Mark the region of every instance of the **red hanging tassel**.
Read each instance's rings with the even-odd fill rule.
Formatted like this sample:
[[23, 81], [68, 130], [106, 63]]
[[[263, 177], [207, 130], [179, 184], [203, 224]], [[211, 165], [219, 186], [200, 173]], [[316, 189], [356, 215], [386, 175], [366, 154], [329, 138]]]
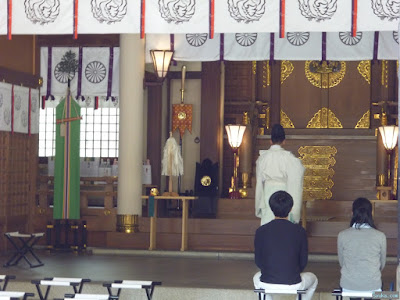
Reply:
[[141, 35], [140, 36], [142, 40], [145, 36], [145, 0], [142, 0], [141, 3], [141, 15], [140, 32]]
[[7, 30], [8, 40], [11, 40], [12, 38], [12, 0], [8, 0], [8, 13], [7, 26]]
[[353, 0], [352, 3], [352, 35], [354, 38], [357, 34], [357, 22], [358, 4], [358, 0]]
[[78, 0], [74, 0], [74, 39], [76, 40], [78, 37]]
[[14, 85], [12, 85], [12, 96], [11, 94], [12, 99], [11, 114], [11, 132], [13, 135], [14, 131]]
[[31, 88], [29, 88], [29, 107], [28, 111], [29, 109], [28, 116], [28, 135], [31, 136]]
[[95, 98], [94, 109], [97, 110], [99, 106], [99, 98], [97, 95]]
[[214, 0], [210, 0], [210, 39], [212, 39], [214, 38], [214, 34], [215, 14], [215, 2]]
[[285, 0], [281, 0], [280, 7], [280, 38], [284, 38], [285, 34]]

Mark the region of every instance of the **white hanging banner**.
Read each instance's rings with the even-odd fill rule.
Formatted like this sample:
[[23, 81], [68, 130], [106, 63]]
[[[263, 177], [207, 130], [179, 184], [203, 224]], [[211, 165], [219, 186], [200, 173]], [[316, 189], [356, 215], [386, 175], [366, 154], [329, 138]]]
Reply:
[[276, 32], [274, 42], [274, 59], [279, 60], [322, 60], [322, 32], [287, 32], [284, 38], [279, 38], [279, 36]]
[[82, 88], [81, 95], [90, 96], [103, 96], [107, 95], [108, 83], [109, 72], [109, 68], [110, 48], [106, 47], [84, 47], [82, 50], [83, 53], [82, 58]]
[[215, 34], [213, 39], [209, 39], [209, 35], [205, 33], [202, 34], [187, 34], [175, 35], [175, 45], [174, 60], [181, 61], [215, 61], [220, 59], [220, 34]]
[[117, 33], [140, 33], [140, 21], [141, 1], [115, 0], [84, 0], [79, 2], [78, 11], [78, 33], [82, 33], [91, 34], [101, 32], [104, 34]]
[[398, 24], [400, 15], [399, 5], [399, 1], [387, 0], [369, 0], [368, 5], [363, 3], [358, 5], [357, 30], [362, 31], [397, 31]]
[[279, 10], [280, 0], [261, 0], [255, 1], [229, 0], [221, 1], [217, 0], [215, 3], [215, 32], [222, 33], [244, 33], [255, 32], [253, 33], [262, 32], [279, 32]]
[[381, 32], [379, 33], [378, 54], [378, 59], [381, 60], [397, 60], [398, 58], [398, 54], [399, 40], [398, 31], [387, 31], [385, 32]]
[[29, 113], [29, 88], [18, 86], [14, 86], [14, 122], [13, 120], [14, 128], [14, 132], [24, 133], [28, 133]]
[[161, 0], [157, 1], [151, 0], [153, 1], [146, 1], [146, 7], [145, 14], [146, 18], [145, 25], [145, 32], [148, 33], [189, 33], [198, 33], [209, 32], [209, 1], [201, 0]]
[[364, 60], [373, 60], [374, 36], [374, 32], [357, 32], [355, 37], [352, 36], [351, 32], [347, 31], [348, 32], [331, 33], [327, 33], [327, 45], [326, 60], [345, 60], [349, 61]]
[[7, 33], [7, 0], [0, 0], [0, 35], [6, 35]]
[[289, 32], [294, 31], [315, 31], [319, 32], [340, 31], [349, 31], [351, 28], [352, 5], [352, 0], [298, 0], [297, 3], [286, 4], [285, 25], [285, 31]]
[[0, 131], [11, 131], [11, 121], [12, 115], [11, 111], [12, 107], [12, 85], [6, 83], [0, 82]]
[[237, 33], [235, 34], [224, 34], [224, 59], [233, 61], [252, 60], [270, 60], [270, 33]]
[[12, 25], [12, 33], [15, 34], [72, 34], [73, 30], [73, 22], [74, 18], [73, 13], [74, 4], [73, 0], [53, 0], [49, 1], [45, 0], [20, 0], [12, 2], [12, 16], [13, 20]]
[[146, 63], [151, 63], [153, 62], [150, 54], [150, 50], [171, 50], [171, 38], [169, 34], [146, 34], [146, 42], [145, 59]]
[[118, 103], [119, 91], [119, 83], [120, 67], [119, 69], [120, 63], [120, 48], [118, 47], [114, 47], [113, 50], [113, 57], [112, 84], [112, 91], [111, 96], [115, 97], [117, 98], [112, 100], [115, 102], [116, 101], [115, 107]]
[[[43, 84], [41, 88], [41, 94], [45, 96], [65, 96], [68, 85], [68, 78], [72, 79], [70, 87], [73, 97], [80, 96], [91, 96], [118, 97], [119, 93], [119, 63], [120, 51], [119, 47], [82, 47], [80, 55], [80, 49], [76, 47], [55, 47], [51, 48], [47, 47], [41, 47], [41, 75], [43, 79]], [[68, 74], [62, 71], [65, 64], [75, 64], [77, 71]], [[109, 67], [112, 62], [112, 68]]]
[[38, 134], [39, 132], [39, 117], [40, 107], [39, 94], [39, 90], [35, 89], [31, 89], [31, 114], [30, 118], [31, 124], [31, 134]]
[[[65, 96], [68, 85], [68, 78], [71, 78], [70, 88], [72, 95], [76, 95], [77, 93], [78, 70], [79, 58], [79, 47], [41, 47], [41, 75], [43, 79], [43, 84], [41, 88], [41, 95], [47, 95], [48, 79], [50, 77], [50, 94], [54, 96], [58, 95]], [[76, 73], [67, 73], [63, 72], [62, 67], [66, 64], [76, 64]], [[51, 66], [48, 67], [49, 50], [50, 48], [51, 62]]]

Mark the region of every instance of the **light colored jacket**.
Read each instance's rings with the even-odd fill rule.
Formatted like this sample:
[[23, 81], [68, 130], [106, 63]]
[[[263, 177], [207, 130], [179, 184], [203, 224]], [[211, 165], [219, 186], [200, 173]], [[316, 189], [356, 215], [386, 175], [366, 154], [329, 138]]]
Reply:
[[338, 256], [341, 269], [341, 275], [340, 284], [342, 288], [353, 290], [368, 291], [376, 290], [382, 288], [381, 271], [385, 267], [386, 257], [386, 238], [385, 234], [373, 228], [365, 228], [357, 229], [352, 227], [340, 232], [338, 236]]

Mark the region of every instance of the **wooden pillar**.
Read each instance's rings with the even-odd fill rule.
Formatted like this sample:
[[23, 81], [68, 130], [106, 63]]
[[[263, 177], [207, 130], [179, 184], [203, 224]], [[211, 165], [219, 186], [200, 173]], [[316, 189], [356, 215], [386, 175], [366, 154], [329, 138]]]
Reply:
[[279, 61], [273, 61], [271, 67], [271, 91], [270, 114], [270, 124], [271, 128], [273, 124], [280, 124], [280, 112], [281, 108], [280, 97], [280, 92], [281, 84], [280, 80], [281, 72], [281, 62]]
[[150, 161], [152, 168], [152, 184], [157, 185], [160, 191], [161, 185], [161, 172], [162, 130], [162, 85], [157, 86], [148, 86], [148, 102], [147, 125], [147, 157]]
[[220, 151], [222, 151], [222, 141], [221, 137], [223, 134], [223, 123], [222, 125], [220, 116], [221, 112], [221, 99], [220, 95], [221, 89], [221, 64], [218, 60], [217, 62], [202, 62], [201, 87], [202, 94], [201, 97], [201, 119], [200, 142], [201, 140], [200, 149], [200, 162], [207, 158], [208, 158], [214, 163], [219, 162], [220, 156]]
[[376, 158], [376, 185], [379, 186], [379, 179], [380, 175], [387, 175], [387, 158], [386, 151], [383, 144], [382, 139], [378, 130], [377, 129], [381, 124], [381, 119], [376, 117], [381, 116], [382, 110], [382, 105], [377, 105], [387, 98], [383, 94], [385, 77], [382, 75], [384, 74], [383, 65], [382, 61], [371, 61], [371, 89], [370, 120], [370, 125], [372, 129], [376, 128], [377, 143]]

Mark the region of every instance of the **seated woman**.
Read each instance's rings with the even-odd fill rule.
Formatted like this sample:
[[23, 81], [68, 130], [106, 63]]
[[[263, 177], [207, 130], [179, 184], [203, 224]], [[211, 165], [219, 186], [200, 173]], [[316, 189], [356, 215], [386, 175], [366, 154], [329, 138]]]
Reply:
[[341, 274], [340, 285], [344, 291], [381, 291], [382, 285], [381, 272], [385, 265], [386, 259], [386, 237], [384, 233], [377, 230], [374, 224], [372, 216], [372, 204], [367, 198], [358, 198], [353, 203], [352, 209], [353, 213], [349, 228], [339, 233], [337, 242], [339, 262], [341, 267]]

